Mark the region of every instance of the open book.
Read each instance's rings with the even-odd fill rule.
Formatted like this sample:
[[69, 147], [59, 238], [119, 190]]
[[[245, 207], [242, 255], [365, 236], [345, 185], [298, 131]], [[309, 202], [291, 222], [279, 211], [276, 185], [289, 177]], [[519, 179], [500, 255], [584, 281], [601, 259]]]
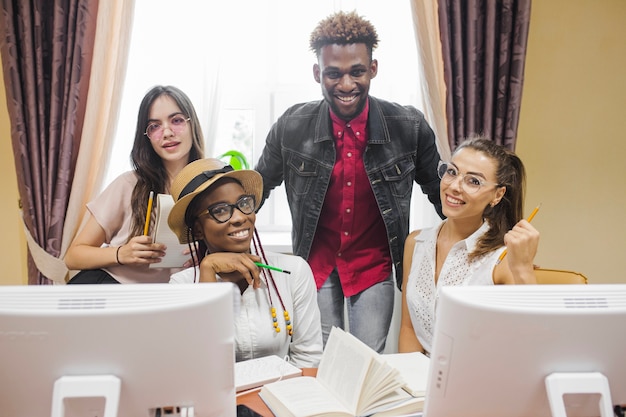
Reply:
[[156, 220], [153, 235], [153, 242], [165, 244], [167, 247], [166, 254], [159, 263], [150, 264], [150, 268], [173, 268], [182, 267], [185, 262], [190, 259], [191, 254], [184, 254], [185, 251], [188, 251], [188, 245], [184, 244], [180, 244], [177, 237], [169, 227], [167, 220], [169, 214], [174, 204], [173, 197], [168, 194], [158, 194], [156, 200], [155, 212], [156, 216]]
[[404, 381], [402, 388], [414, 397], [425, 397], [426, 388], [429, 372], [430, 358], [420, 352], [413, 352], [409, 353], [404, 353], [384, 354], [380, 356], [389, 364], [399, 370], [401, 376]]
[[[264, 385], [259, 394], [275, 415], [296, 417], [349, 416], [363, 416], [390, 417], [420, 412], [423, 408], [424, 396], [411, 396], [407, 390], [403, 389], [406, 385], [399, 370], [386, 361], [383, 357], [352, 335], [334, 327], [331, 332], [322, 356], [316, 377], [297, 377]], [[425, 381], [428, 374], [423, 374], [420, 378]]]

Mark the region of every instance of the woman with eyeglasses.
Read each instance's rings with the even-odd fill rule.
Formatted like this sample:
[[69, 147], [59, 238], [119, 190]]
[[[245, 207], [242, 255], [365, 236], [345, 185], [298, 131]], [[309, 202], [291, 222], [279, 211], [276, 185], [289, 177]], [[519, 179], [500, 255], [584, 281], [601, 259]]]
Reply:
[[149, 267], [159, 262], [167, 249], [163, 244], [153, 243], [149, 233], [144, 234], [150, 192], [169, 194], [174, 177], [189, 163], [204, 156], [204, 140], [196, 112], [188, 96], [175, 86], [156, 86], [147, 92], [140, 104], [133, 147], [131, 153], [132, 170], [120, 175], [94, 200], [87, 204], [88, 214], [86, 222], [73, 241], [64, 259], [69, 270], [81, 270], [70, 280], [68, 284], [117, 283], [167, 283], [172, 273], [180, 269]]
[[322, 339], [320, 314], [317, 302], [317, 293], [311, 269], [304, 259], [297, 256], [266, 252], [261, 244], [255, 228], [256, 210], [262, 198], [263, 182], [261, 175], [253, 170], [235, 170], [218, 159], [203, 159], [187, 164], [173, 182], [172, 193], [175, 203], [168, 217], [168, 223], [182, 244], [197, 245], [192, 252], [199, 254], [192, 267], [172, 275], [171, 283], [183, 283], [228, 281], [237, 285], [241, 296], [239, 314], [235, 319], [236, 361], [272, 355], [287, 357], [297, 367], [317, 367], [322, 353]]
[[525, 185], [525, 171], [522, 161], [515, 154], [485, 138], [473, 138], [465, 141], [454, 151], [450, 162], [439, 164], [440, 190], [443, 212], [446, 217], [437, 227], [413, 231], [407, 238], [404, 251], [404, 276], [402, 296], [402, 313], [398, 347], [400, 352], [420, 351], [430, 353], [434, 327], [437, 292], [442, 286], [457, 285], [536, 284], [533, 261], [538, 248], [539, 232], [522, 216]]

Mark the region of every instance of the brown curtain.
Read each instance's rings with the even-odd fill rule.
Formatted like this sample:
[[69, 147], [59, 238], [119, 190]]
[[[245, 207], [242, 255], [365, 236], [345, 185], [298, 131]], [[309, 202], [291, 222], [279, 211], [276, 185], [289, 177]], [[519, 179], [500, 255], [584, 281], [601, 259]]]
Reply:
[[[0, 44], [9, 116], [11, 120], [11, 135], [18, 181], [18, 186], [24, 222], [29, 234], [50, 255], [58, 257], [60, 253], [64, 221], [79, 148], [88, 91], [98, 6], [98, 0], [2, 0], [2, 16], [0, 20]], [[28, 268], [28, 284], [48, 284], [52, 282], [39, 272], [29, 251]]]
[[444, 64], [444, 77], [447, 88], [446, 99], [446, 114], [449, 142], [452, 151], [467, 136], [481, 134], [512, 150], [515, 146], [520, 110], [530, 14], [531, 0], [439, 0], [439, 22]]

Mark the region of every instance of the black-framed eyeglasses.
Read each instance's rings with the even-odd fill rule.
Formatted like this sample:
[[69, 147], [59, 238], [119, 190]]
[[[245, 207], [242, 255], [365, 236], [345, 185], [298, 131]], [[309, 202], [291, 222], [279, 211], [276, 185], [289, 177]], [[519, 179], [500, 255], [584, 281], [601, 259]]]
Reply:
[[211, 206], [199, 214], [199, 216], [209, 214], [213, 219], [219, 223], [224, 223], [228, 221], [232, 218], [235, 208], [237, 209], [246, 215], [253, 213], [256, 208], [256, 198], [252, 195], [242, 195], [235, 204], [219, 203]]
[[[177, 114], [170, 117], [168, 124], [169, 129], [175, 134], [179, 134], [185, 130], [186, 124], [190, 119], [181, 114]], [[157, 141], [162, 139], [165, 127], [159, 122], [152, 121], [154, 122], [149, 123], [144, 133], [150, 140]]]
[[452, 184], [457, 178], [461, 178], [461, 186], [467, 193], [476, 193], [483, 186], [489, 185], [500, 186], [500, 184], [487, 181], [476, 175], [467, 173], [463, 174], [459, 172], [458, 168], [451, 164], [446, 162], [440, 161], [438, 167], [438, 175], [442, 182], [448, 184]]

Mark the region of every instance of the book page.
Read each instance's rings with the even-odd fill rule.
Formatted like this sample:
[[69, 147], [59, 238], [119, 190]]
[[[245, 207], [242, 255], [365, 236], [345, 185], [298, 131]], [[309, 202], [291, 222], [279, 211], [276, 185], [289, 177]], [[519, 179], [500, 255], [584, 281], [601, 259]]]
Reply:
[[369, 411], [371, 408], [389, 404], [389, 403], [403, 400], [402, 396], [398, 396], [400, 390], [407, 396], [409, 395], [401, 389], [403, 382], [399, 374], [398, 370], [392, 367], [383, 360], [378, 355], [374, 360], [372, 366], [374, 372], [370, 372], [361, 394], [359, 404], [357, 411]]
[[302, 376], [265, 385], [261, 390], [260, 395], [277, 416], [320, 416], [324, 415], [335, 416], [339, 415], [337, 403], [350, 415], [369, 415], [376, 412], [383, 412], [387, 415], [393, 415], [397, 411], [398, 415], [408, 412], [420, 411], [423, 405], [423, 398], [415, 398], [403, 389], [404, 382], [398, 370], [386, 362], [380, 355], [354, 336], [334, 326], [331, 331], [320, 362], [314, 387], [305, 386], [314, 382], [304, 381]]
[[414, 397], [405, 392], [408, 396], [407, 400], [398, 404], [396, 404], [392, 407], [382, 408], [379, 410], [372, 410], [373, 414], [369, 417], [396, 417], [400, 416], [407, 417], [422, 417], [422, 413], [425, 399], [424, 397]]
[[343, 401], [347, 408], [356, 415], [369, 414], [370, 408], [377, 409], [384, 407], [389, 407], [393, 404], [407, 400], [410, 396], [401, 389], [403, 382], [399, 375], [399, 371], [385, 362], [380, 355], [353, 335], [335, 327], [331, 331], [318, 370], [317, 377], [321, 383], [341, 401]]
[[400, 410], [404, 410], [407, 412], [421, 411], [423, 407], [424, 397], [415, 398], [401, 388], [399, 388], [377, 401], [377, 403], [370, 406], [367, 411], [367, 415], [375, 415], [382, 414], [395, 415], [397, 416], [407, 414], [404, 412], [400, 412]]
[[188, 254], [184, 254], [184, 251], [188, 250], [188, 244], [180, 244], [177, 237], [169, 227], [167, 220], [169, 214], [174, 204], [172, 196], [168, 194], [158, 194], [156, 200], [156, 205], [155, 212], [156, 216], [155, 225], [153, 233], [153, 242], [165, 244], [167, 247], [166, 254], [159, 263], [150, 264], [150, 268], [175, 268], [182, 267], [184, 263], [192, 257]]
[[280, 380], [302, 375], [302, 370], [281, 358], [275, 355], [268, 356], [241, 361], [235, 363], [235, 379], [236, 391], [238, 392], [267, 384], [271, 382], [275, 382]]
[[361, 392], [369, 373], [375, 352], [361, 342], [353, 336], [338, 328], [333, 327], [328, 338], [317, 373], [317, 379], [344, 404], [352, 413], [356, 414]]
[[304, 416], [340, 416], [344, 415], [349, 416], [355, 415], [346, 409], [316, 378], [312, 377], [296, 377], [264, 385], [259, 394], [264, 401], [275, 415], [281, 416], [285, 415]]
[[409, 353], [402, 353], [386, 354], [380, 355], [384, 360], [399, 371], [401, 376], [405, 383], [403, 387], [408, 393], [416, 397], [421, 397], [425, 395], [426, 388], [429, 372], [430, 360], [427, 356], [420, 352], [413, 352]]

